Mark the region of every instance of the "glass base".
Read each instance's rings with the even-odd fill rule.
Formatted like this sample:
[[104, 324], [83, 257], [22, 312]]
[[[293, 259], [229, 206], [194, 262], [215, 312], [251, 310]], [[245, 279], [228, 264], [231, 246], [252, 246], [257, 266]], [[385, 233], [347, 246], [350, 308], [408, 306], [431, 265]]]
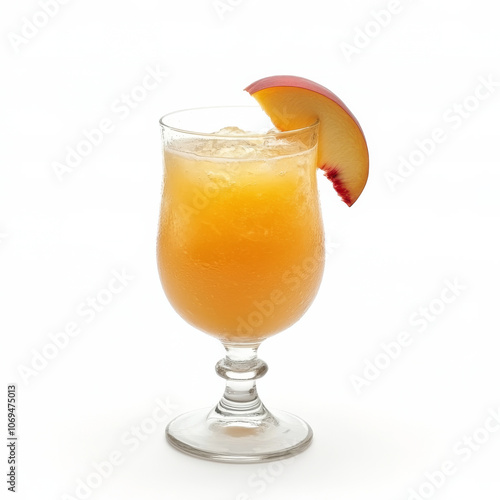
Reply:
[[265, 417], [254, 420], [250, 418], [223, 418], [217, 408], [196, 410], [181, 415], [170, 422], [166, 429], [167, 440], [175, 448], [185, 453], [196, 457], [220, 462], [233, 463], [257, 463], [283, 459], [297, 454], [305, 450], [311, 444], [313, 433], [308, 424], [301, 419], [291, 414], [281, 411], [271, 413], [265, 410]]

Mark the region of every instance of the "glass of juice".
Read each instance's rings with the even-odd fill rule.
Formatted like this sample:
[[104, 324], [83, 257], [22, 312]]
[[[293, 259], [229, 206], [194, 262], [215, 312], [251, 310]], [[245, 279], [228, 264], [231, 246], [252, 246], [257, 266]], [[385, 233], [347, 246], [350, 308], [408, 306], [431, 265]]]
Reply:
[[160, 121], [163, 142], [164, 176], [157, 246], [158, 270], [165, 293], [174, 309], [192, 326], [220, 340], [225, 348], [225, 357], [216, 364], [216, 373], [226, 380], [225, 392], [216, 407], [192, 411], [179, 416], [169, 423], [166, 432], [169, 443], [181, 451], [202, 458], [224, 462], [247, 463], [281, 459], [303, 451], [311, 443], [312, 431], [308, 424], [296, 416], [277, 410], [269, 411], [259, 399], [255, 381], [266, 373], [268, 365], [257, 357], [257, 350], [262, 341], [294, 324], [311, 305], [320, 284], [324, 266], [324, 236], [316, 182], [318, 122], [304, 128], [283, 132], [275, 130], [266, 114], [259, 107], [218, 107], [179, 111], [163, 116]]

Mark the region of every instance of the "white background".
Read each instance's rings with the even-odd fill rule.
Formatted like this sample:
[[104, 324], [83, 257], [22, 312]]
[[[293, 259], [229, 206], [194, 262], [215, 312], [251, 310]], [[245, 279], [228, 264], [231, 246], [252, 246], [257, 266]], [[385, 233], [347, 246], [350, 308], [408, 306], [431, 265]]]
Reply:
[[[2, 352], [2, 398], [7, 399], [7, 383], [18, 384], [18, 499], [83, 499], [82, 481], [93, 485], [88, 497], [97, 500], [187, 498], [227, 500], [302, 499], [408, 499], [412, 488], [423, 498], [498, 500], [500, 493], [500, 436], [488, 415], [500, 407], [499, 319], [499, 175], [500, 41], [496, 3], [485, 0], [441, 0], [361, 1], [221, 0], [67, 1], [45, 25], [30, 31], [24, 18], [44, 24], [37, 1], [3, 2], [1, 15], [0, 288]], [[274, 74], [293, 74], [310, 78], [332, 89], [347, 103], [364, 128], [371, 155], [371, 173], [366, 190], [353, 208], [346, 208], [323, 177], [319, 179], [327, 240], [334, 243], [318, 298], [303, 319], [289, 330], [265, 342], [260, 352], [271, 368], [258, 387], [266, 404], [302, 415], [316, 431], [312, 447], [290, 463], [270, 465], [225, 465], [189, 458], [168, 447], [163, 436], [166, 420], [182, 412], [216, 403], [224, 385], [212, 368], [224, 352], [217, 341], [194, 330], [175, 314], [162, 292], [156, 270], [155, 243], [162, 171], [158, 117], [171, 110], [207, 105], [253, 103], [242, 89], [253, 81]], [[112, 129], [78, 166], [58, 179], [53, 167], [105, 118]], [[381, 345], [407, 332], [413, 342], [357, 392], [352, 377], [363, 377], [367, 361], [385, 363]], [[82, 313], [81, 304], [103, 292], [115, 271], [133, 277], [94, 318]], [[80, 330], [50, 361], [33, 361], [44, 351], [52, 356], [51, 338], [74, 321]], [[438, 489], [428, 484], [425, 474], [439, 469], [448, 460], [455, 470]], [[420, 163], [391, 189], [387, 172], [397, 173], [402, 157]], [[423, 158], [415, 141], [427, 141], [439, 127], [446, 138]], [[106, 479], [96, 475], [94, 464], [109, 460], [110, 455], [122, 458]], [[156, 88], [143, 92], [137, 89], [149, 70], [159, 70]], [[439, 301], [447, 279], [461, 288], [448, 304]], [[384, 27], [374, 23], [374, 12], [397, 7]], [[433, 319], [416, 322], [421, 306], [434, 309]], [[130, 437], [134, 428], [143, 426], [143, 440], [136, 447]], [[123, 106], [124, 95], [133, 93], [141, 101]], [[169, 416], [157, 409], [158, 401], [171, 404]], [[481, 79], [493, 81], [489, 93], [479, 87]], [[39, 368], [24, 377], [19, 371], [34, 364]], [[6, 471], [7, 448], [2, 444], [1, 463]], [[467, 117], [459, 118], [457, 106], [467, 106]], [[361, 31], [371, 32], [363, 48]], [[346, 54], [348, 43], [357, 53]], [[1, 436], [7, 433], [3, 416]]]

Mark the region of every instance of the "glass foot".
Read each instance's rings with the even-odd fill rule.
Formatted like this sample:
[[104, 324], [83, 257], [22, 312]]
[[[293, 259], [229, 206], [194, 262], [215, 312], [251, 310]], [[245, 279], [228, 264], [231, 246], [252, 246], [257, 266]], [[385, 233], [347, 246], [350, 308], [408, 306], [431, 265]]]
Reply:
[[166, 429], [167, 440], [174, 447], [183, 452], [196, 457], [216, 461], [230, 463], [256, 463], [283, 459], [297, 454], [303, 451], [310, 445], [313, 435], [312, 430], [306, 422], [291, 414], [281, 411], [270, 413], [264, 408], [265, 416], [261, 415], [256, 420], [236, 417], [229, 419], [220, 414], [219, 407], [213, 409], [205, 409], [192, 411], [179, 416], [169, 423]]

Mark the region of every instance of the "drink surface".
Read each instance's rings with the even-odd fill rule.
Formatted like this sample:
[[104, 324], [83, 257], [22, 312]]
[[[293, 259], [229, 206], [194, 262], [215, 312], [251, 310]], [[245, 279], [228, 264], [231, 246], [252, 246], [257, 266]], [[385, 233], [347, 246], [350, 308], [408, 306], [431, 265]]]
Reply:
[[165, 172], [157, 250], [159, 273], [164, 290], [172, 305], [183, 318], [197, 328], [226, 341], [244, 342], [261, 340], [290, 326], [300, 318], [314, 299], [321, 280], [324, 264], [324, 237], [316, 184], [316, 148], [307, 149], [302, 143], [276, 138], [275, 134], [261, 138], [246, 137], [235, 129], [229, 128], [224, 131], [236, 137], [179, 140], [170, 144], [164, 152]]

